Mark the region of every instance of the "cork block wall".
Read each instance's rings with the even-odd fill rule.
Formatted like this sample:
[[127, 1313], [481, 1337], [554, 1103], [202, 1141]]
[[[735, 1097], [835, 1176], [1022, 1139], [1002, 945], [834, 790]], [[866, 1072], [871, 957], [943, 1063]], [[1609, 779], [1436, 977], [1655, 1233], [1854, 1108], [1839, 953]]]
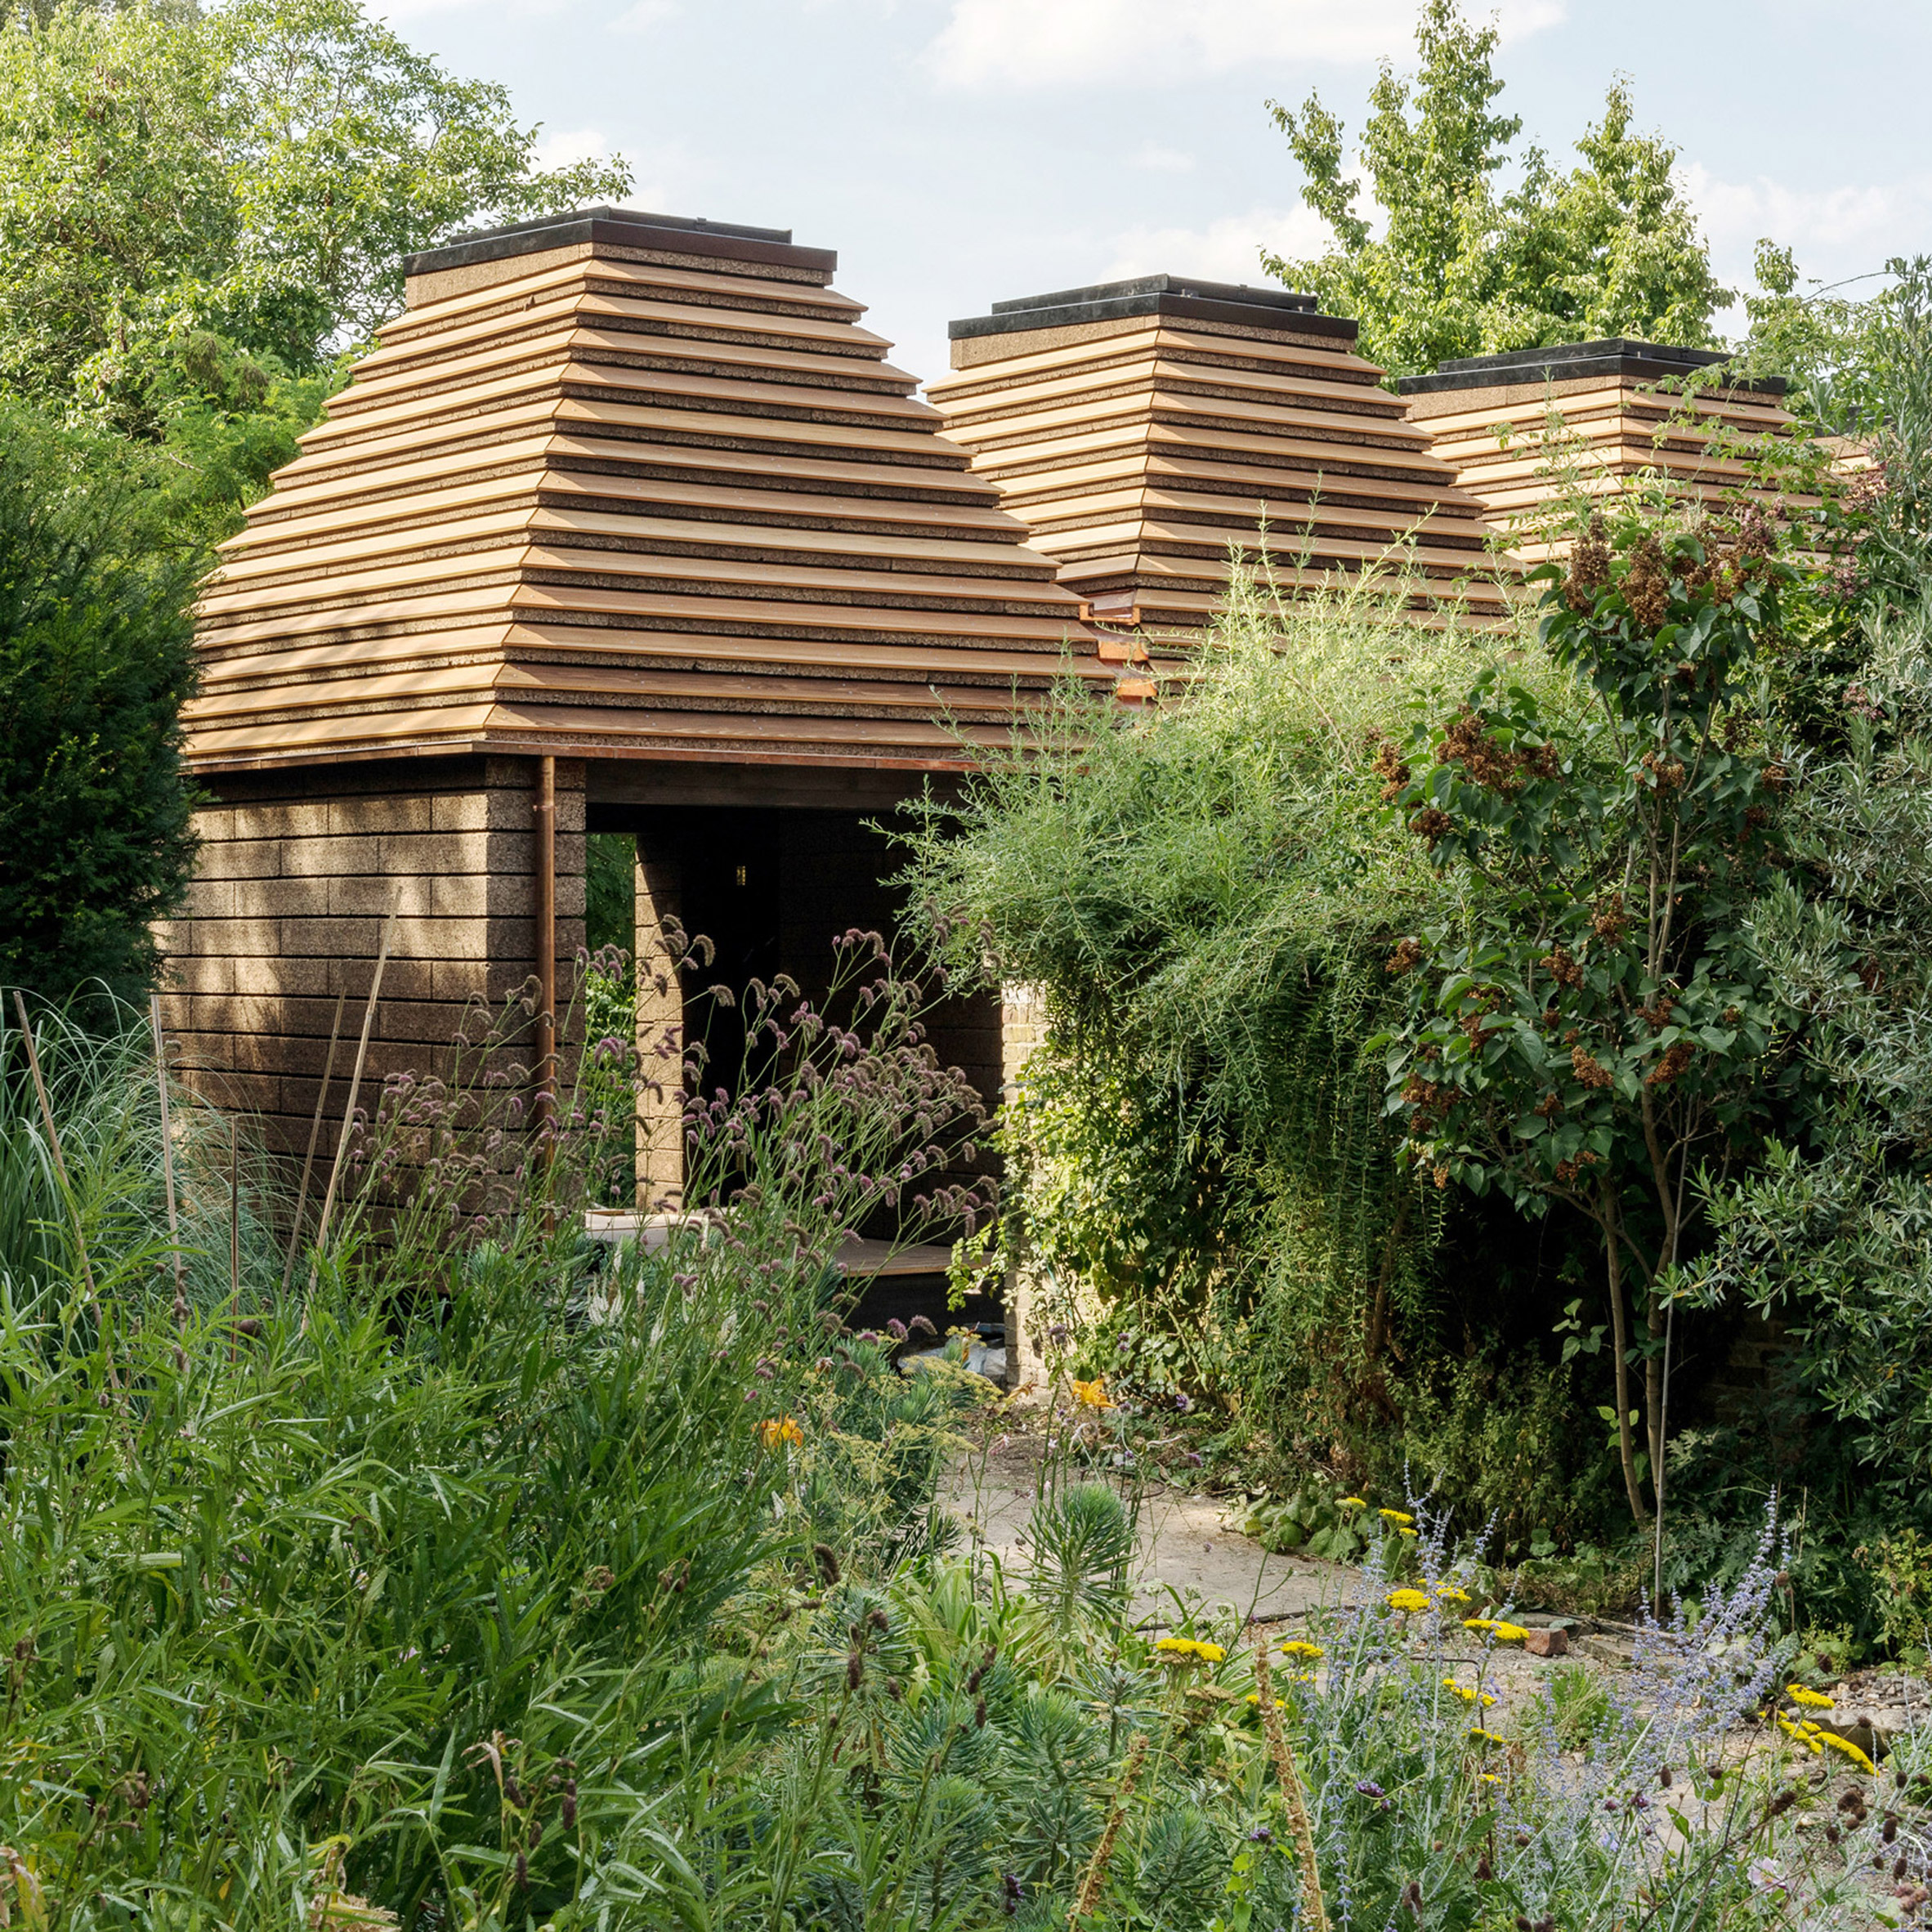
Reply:
[[[389, 1072], [448, 1073], [450, 1044], [478, 1002], [499, 1013], [536, 970], [534, 761], [528, 758], [476, 757], [345, 764], [224, 775], [211, 786], [217, 797], [196, 818], [203, 850], [184, 914], [160, 930], [168, 964], [163, 1017], [191, 1084], [210, 1102], [254, 1117], [271, 1152], [299, 1152], [306, 1141], [338, 994], [346, 995], [329, 1116], [338, 1120], [384, 925], [393, 906], [397, 919], [364, 1075], [365, 1102]], [[557, 778], [557, 970], [561, 1004], [583, 941], [584, 788], [582, 764], [560, 760]], [[525, 1032], [519, 1056], [534, 1053], [534, 1035]]]

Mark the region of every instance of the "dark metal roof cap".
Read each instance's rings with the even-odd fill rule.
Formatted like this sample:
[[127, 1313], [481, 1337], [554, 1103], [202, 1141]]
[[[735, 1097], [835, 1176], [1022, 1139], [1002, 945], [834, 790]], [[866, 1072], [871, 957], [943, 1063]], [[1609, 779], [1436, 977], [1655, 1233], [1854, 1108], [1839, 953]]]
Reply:
[[950, 338], [959, 339], [1150, 315], [1330, 335], [1352, 341], [1357, 328], [1354, 321], [1320, 314], [1314, 297], [1282, 289], [1253, 288], [1161, 274], [995, 302], [986, 315], [953, 320], [948, 326]]
[[[1729, 352], [1655, 343], [1629, 338], [1605, 339], [1514, 351], [1489, 356], [1444, 360], [1433, 373], [1401, 378], [1398, 386], [1401, 395], [1429, 394], [1607, 375], [1627, 376], [1646, 382], [1681, 379], [1697, 369], [1728, 364], [1733, 359]], [[1740, 378], [1725, 383], [1726, 387], [1780, 396], [1787, 387], [1784, 378]]]
[[811, 268], [829, 273], [836, 268], [836, 252], [793, 246], [790, 230], [747, 226], [602, 206], [552, 215], [460, 235], [436, 248], [405, 257], [405, 275], [411, 276], [583, 244], [606, 244], [646, 250], [716, 257], [736, 262]]

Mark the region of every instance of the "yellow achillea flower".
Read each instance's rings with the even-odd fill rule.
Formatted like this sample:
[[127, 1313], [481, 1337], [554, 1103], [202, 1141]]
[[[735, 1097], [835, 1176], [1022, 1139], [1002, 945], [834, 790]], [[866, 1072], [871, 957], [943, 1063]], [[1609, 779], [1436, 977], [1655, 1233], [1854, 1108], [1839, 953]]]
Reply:
[[[1260, 1702], [1259, 1693], [1252, 1692], [1248, 1693], [1245, 1700], [1247, 1704], [1259, 1709]], [[1285, 1710], [1286, 1706], [1281, 1699], [1277, 1698], [1273, 1700], [1274, 1707], [1277, 1710]]]
[[1876, 1767], [1865, 1752], [1849, 1739], [1832, 1733], [1821, 1730], [1817, 1733], [1813, 1748], [1821, 1746], [1836, 1751], [1848, 1759], [1856, 1766], [1869, 1773], [1876, 1775]]
[[1487, 1729], [1478, 1727], [1472, 1727], [1468, 1733], [1469, 1737], [1489, 1744], [1501, 1746], [1508, 1742], [1502, 1737]]
[[1479, 1781], [1494, 1785], [1499, 1785], [1504, 1782], [1499, 1774], [1490, 1772], [1483, 1772], [1479, 1774]]
[[1815, 1753], [1821, 1753], [1822, 1748], [1815, 1737], [1806, 1730], [1778, 1713], [1776, 1720], [1781, 1730], [1799, 1744], [1808, 1746]]
[[1485, 1708], [1491, 1706], [1496, 1702], [1493, 1696], [1462, 1684], [1452, 1676], [1447, 1676], [1442, 1679], [1443, 1686], [1469, 1704], [1474, 1705], [1479, 1702]]
[[1447, 1583], [1438, 1586], [1435, 1593], [1438, 1599], [1446, 1603], [1466, 1603], [1472, 1600], [1469, 1593], [1454, 1584]]
[[1170, 1657], [1180, 1659], [1194, 1659], [1210, 1663], [1219, 1663], [1224, 1660], [1226, 1653], [1223, 1647], [1211, 1643], [1186, 1638], [1167, 1637], [1157, 1640], [1155, 1648], [1157, 1652]]
[[761, 1421], [758, 1427], [764, 1447], [771, 1450], [785, 1443], [802, 1447], [803, 1437], [801, 1428], [794, 1419], [788, 1415], [781, 1419], [769, 1419]]
[[1385, 1599], [1389, 1608], [1406, 1614], [1412, 1614], [1425, 1611], [1430, 1608], [1430, 1599], [1424, 1591], [1412, 1588], [1402, 1588], [1390, 1592]]
[[1505, 1621], [1497, 1621], [1492, 1625], [1491, 1634], [1497, 1642], [1511, 1643], [1524, 1641], [1529, 1633], [1526, 1628]]
[[1099, 1410], [1109, 1409], [1115, 1406], [1106, 1395], [1104, 1379], [1098, 1377], [1090, 1381], [1073, 1380], [1071, 1386], [1074, 1395], [1080, 1404]]
[[1339, 1499], [1339, 1506], [1348, 1508], [1367, 1508], [1366, 1499], [1351, 1496]]
[[1414, 1519], [1412, 1516], [1402, 1511], [1384, 1507], [1378, 1509], [1378, 1514], [1385, 1520], [1399, 1526], [1407, 1526], [1413, 1523]]
[[1281, 1643], [1281, 1648], [1284, 1655], [1317, 1660], [1326, 1654], [1321, 1646], [1305, 1640], [1289, 1639]]
[[1474, 1630], [1491, 1631], [1496, 1628], [1496, 1620], [1480, 1617], [1463, 1619], [1464, 1628]]
[[1830, 1697], [1800, 1684], [1787, 1684], [1787, 1692], [1794, 1702], [1808, 1708], [1829, 1710], [1835, 1708], [1835, 1701]]

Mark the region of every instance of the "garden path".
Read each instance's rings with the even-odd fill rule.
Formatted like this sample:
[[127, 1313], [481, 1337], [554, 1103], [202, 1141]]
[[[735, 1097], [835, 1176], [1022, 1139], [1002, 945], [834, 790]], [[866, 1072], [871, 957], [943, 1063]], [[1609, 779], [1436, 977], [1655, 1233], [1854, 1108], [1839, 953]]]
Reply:
[[[1338, 1595], [1349, 1572], [1340, 1566], [1270, 1553], [1259, 1543], [1224, 1526], [1222, 1501], [1169, 1487], [1156, 1478], [1144, 1487], [1138, 1518], [1134, 1606], [1138, 1619], [1163, 1623], [1178, 1616], [1180, 1605], [1193, 1603], [1210, 1617], [1224, 1617], [1229, 1612], [1272, 1620], [1295, 1618], [1323, 1599]], [[960, 1456], [953, 1465], [944, 1498], [950, 1510], [1009, 1573], [1022, 1572], [1031, 1563], [1025, 1540], [1045, 1447], [1040, 1435], [1019, 1426], [995, 1438], [987, 1450]]]

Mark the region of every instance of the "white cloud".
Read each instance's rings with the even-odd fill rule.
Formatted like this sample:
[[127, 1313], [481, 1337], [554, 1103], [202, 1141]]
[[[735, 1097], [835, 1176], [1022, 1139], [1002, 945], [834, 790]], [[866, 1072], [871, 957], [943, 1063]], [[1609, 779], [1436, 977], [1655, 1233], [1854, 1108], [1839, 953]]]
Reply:
[[1194, 156], [1182, 150], [1149, 142], [1133, 157], [1134, 165], [1149, 171], [1178, 173], [1192, 171], [1196, 164]]
[[1793, 188], [1765, 176], [1737, 182], [1722, 181], [1699, 163], [1684, 168], [1684, 187], [1702, 221], [1715, 256], [1733, 276], [1748, 275], [1755, 243], [1764, 236], [1793, 248], [1802, 271], [1827, 279], [1881, 268], [1885, 257], [1919, 247], [1932, 221], [1932, 177], [1908, 177], [1881, 184]]
[[609, 139], [599, 130], [587, 128], [562, 131], [545, 134], [537, 142], [533, 154], [537, 165], [545, 169], [565, 167], [581, 161], [602, 159], [610, 152]]
[[[1386, 56], [1399, 61], [1412, 56], [1415, 0], [952, 0], [948, 22], [926, 53], [929, 65], [944, 83], [961, 88], [1044, 87], [1100, 82], [1151, 87], [1249, 68], [1259, 60], [1356, 61]], [[1554, 24], [1564, 16], [1563, 0], [1500, 0], [1498, 20], [1505, 38], [1517, 38]]]
[[1326, 244], [1327, 232], [1317, 217], [1304, 206], [1284, 210], [1263, 207], [1221, 218], [1202, 228], [1143, 226], [1127, 230], [1113, 238], [1113, 257], [1097, 279], [1105, 280], [1165, 272], [1257, 286], [1272, 286], [1259, 266], [1260, 248], [1291, 257], [1318, 253]]
[[612, 30], [621, 34], [646, 34], [673, 16], [678, 11], [675, 0], [633, 0], [633, 3], [612, 23]]

